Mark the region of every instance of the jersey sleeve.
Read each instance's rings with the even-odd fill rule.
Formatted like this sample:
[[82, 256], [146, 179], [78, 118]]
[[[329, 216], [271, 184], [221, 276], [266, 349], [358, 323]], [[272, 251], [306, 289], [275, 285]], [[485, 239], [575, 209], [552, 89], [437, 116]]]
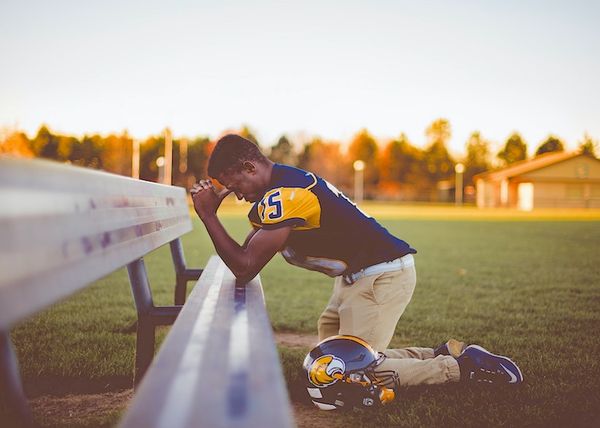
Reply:
[[262, 227], [260, 219], [258, 213], [258, 203], [254, 203], [251, 209], [248, 214], [248, 219], [253, 229], [257, 229]]
[[305, 230], [319, 227], [320, 219], [320, 205], [317, 197], [310, 190], [302, 188], [291, 188], [281, 187], [268, 191], [257, 206], [257, 212], [262, 228], [267, 229], [274, 229], [286, 226], [291, 226], [295, 229]]

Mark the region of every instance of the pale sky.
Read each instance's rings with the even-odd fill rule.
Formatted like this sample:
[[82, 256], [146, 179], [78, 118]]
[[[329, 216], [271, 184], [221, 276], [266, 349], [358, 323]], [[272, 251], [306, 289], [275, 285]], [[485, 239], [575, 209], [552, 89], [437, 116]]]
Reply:
[[551, 132], [566, 141], [568, 148], [574, 148], [585, 132], [600, 140], [600, 1], [567, 0], [427, 1], [242, 1], [63, 1], [1, 0], [0, 5], [0, 126], [17, 126], [32, 135], [43, 122], [55, 131], [73, 134], [120, 132], [126, 128], [133, 136], [143, 138], [170, 126], [175, 136], [217, 135], [247, 123], [264, 145], [274, 144], [283, 132], [292, 137], [301, 134], [346, 142], [364, 126], [381, 141], [405, 132], [414, 144], [423, 147], [425, 127], [438, 117], [448, 118], [454, 133], [449, 148], [460, 154], [471, 131], [478, 130], [498, 148], [513, 130], [519, 131], [527, 142], [531, 153]]

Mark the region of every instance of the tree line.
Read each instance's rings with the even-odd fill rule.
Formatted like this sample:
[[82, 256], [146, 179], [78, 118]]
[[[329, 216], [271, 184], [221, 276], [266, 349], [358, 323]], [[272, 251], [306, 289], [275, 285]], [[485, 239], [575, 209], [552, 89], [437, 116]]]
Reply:
[[[454, 186], [455, 166], [459, 162], [464, 165], [465, 200], [474, 196], [473, 179], [475, 175], [496, 167], [503, 167], [528, 158], [528, 145], [517, 131], [510, 135], [498, 153], [492, 153], [491, 144], [479, 131], [473, 132], [465, 143], [465, 155], [459, 158], [452, 157], [447, 147], [452, 134], [449, 121], [442, 118], [432, 122], [425, 130], [426, 143], [423, 148], [416, 147], [404, 133], [383, 144], [365, 129], [356, 132], [344, 151], [341, 143], [313, 137], [299, 147], [285, 135], [281, 136], [276, 144], [270, 147], [263, 147], [248, 127], [243, 127], [238, 133], [259, 145], [273, 161], [292, 165], [315, 172], [352, 196], [354, 182], [354, 160], [365, 161], [364, 180], [364, 193], [367, 198], [380, 199], [437, 201], [450, 200]], [[132, 171], [133, 138], [126, 132], [104, 136], [96, 134], [77, 137], [54, 133], [43, 124], [32, 139], [20, 131], [4, 132], [0, 137], [0, 153], [29, 157], [41, 157], [130, 176]], [[207, 161], [216, 142], [207, 137], [173, 138], [173, 184], [188, 187], [196, 180], [206, 176]], [[140, 179], [157, 182], [159, 171], [156, 159], [164, 155], [165, 135], [151, 136], [140, 142]], [[551, 135], [538, 145], [534, 156], [564, 150], [564, 144], [559, 137]], [[599, 144], [585, 133], [578, 145], [582, 152], [595, 156]]]

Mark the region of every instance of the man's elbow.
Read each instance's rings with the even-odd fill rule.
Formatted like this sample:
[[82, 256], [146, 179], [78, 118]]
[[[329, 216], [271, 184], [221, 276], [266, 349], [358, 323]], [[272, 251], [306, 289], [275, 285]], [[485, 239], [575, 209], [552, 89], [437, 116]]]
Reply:
[[249, 266], [244, 268], [242, 267], [232, 270], [238, 284], [247, 283], [249, 282], [257, 276], [260, 270], [253, 266]]
[[245, 272], [242, 271], [238, 272], [233, 272], [236, 279], [237, 284], [245, 284], [249, 282], [253, 279], [258, 275], [258, 272]]

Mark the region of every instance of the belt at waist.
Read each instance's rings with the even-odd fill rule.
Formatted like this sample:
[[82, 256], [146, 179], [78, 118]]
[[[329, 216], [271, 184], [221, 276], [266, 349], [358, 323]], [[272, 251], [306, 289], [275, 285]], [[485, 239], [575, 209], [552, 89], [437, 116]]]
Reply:
[[404, 256], [394, 260], [373, 265], [364, 268], [357, 272], [349, 274], [343, 275], [343, 280], [349, 285], [364, 277], [402, 269], [408, 267], [414, 266], [414, 258], [412, 254], [407, 254]]

